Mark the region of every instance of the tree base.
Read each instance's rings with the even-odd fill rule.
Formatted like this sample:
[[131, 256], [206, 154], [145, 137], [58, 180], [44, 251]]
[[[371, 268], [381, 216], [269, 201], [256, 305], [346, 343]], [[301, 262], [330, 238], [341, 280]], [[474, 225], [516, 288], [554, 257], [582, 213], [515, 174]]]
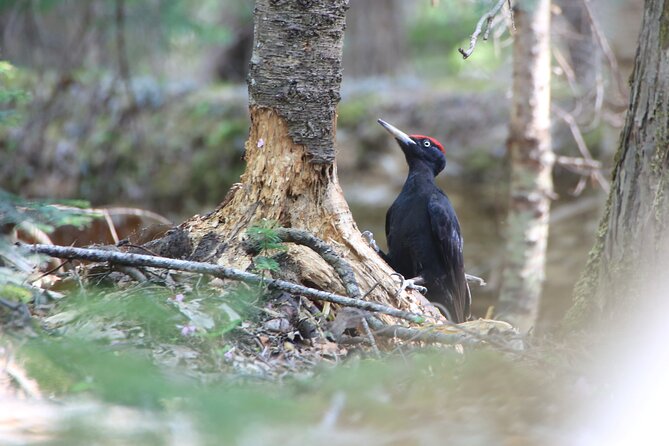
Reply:
[[[414, 291], [398, 291], [399, 285], [391, 276], [392, 270], [365, 241], [353, 219], [337, 180], [336, 165], [311, 163], [304, 146], [295, 144], [289, 135], [286, 123], [277, 113], [268, 108], [252, 107], [250, 135], [246, 145], [247, 168], [239, 183], [235, 184], [218, 208], [204, 216], [196, 215], [182, 224], [164, 239], [155, 245], [153, 249], [166, 249], [175, 239], [184, 250], [181, 256], [191, 260], [211, 262], [240, 269], [249, 268], [252, 258], [244, 249], [245, 230], [264, 219], [278, 222], [279, 226], [305, 230], [325, 241], [344, 259], [350, 264], [362, 293], [369, 293], [365, 299], [444, 320], [439, 312], [421, 295]], [[303, 246], [290, 246], [283, 261], [289, 279], [303, 285], [342, 294], [346, 292], [344, 286], [332, 267], [313, 251]]]

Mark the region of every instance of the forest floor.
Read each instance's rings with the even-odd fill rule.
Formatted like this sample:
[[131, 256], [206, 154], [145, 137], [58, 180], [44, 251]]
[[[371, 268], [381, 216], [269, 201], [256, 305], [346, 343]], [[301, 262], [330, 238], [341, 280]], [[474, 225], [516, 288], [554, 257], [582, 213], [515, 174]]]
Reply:
[[378, 352], [356, 326], [355, 315], [288, 294], [189, 273], [149, 269], [139, 272], [102, 264], [73, 267], [70, 261], [62, 268], [26, 276], [23, 283], [32, 283], [33, 303], [0, 307], [2, 319], [0, 392], [2, 396], [0, 440], [1, 444], [267, 444], [271, 443], [308, 444], [318, 441], [330, 444], [440, 444], [447, 438], [454, 444], [564, 444], [566, 430], [579, 420], [573, 402], [603, 390], [585, 370], [589, 350], [546, 338], [518, 344], [480, 343], [476, 346], [426, 344], [377, 338]]

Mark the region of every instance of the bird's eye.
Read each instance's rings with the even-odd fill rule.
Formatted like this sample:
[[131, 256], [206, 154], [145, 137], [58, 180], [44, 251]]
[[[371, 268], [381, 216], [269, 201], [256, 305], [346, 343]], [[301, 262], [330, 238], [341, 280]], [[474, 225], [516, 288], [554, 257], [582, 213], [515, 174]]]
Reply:
[[429, 147], [431, 146], [431, 142], [429, 140], [425, 140], [423, 143], [424, 147]]

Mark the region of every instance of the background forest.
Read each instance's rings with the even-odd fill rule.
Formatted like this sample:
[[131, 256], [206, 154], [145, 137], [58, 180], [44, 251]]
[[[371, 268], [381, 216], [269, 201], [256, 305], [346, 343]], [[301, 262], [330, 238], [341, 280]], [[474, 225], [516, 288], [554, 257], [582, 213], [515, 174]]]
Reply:
[[[559, 329], [592, 246], [608, 190], [609, 174], [629, 101], [629, 85], [644, 6], [641, 0], [554, 0], [552, 12], [552, 146], [559, 158], [595, 158], [587, 168], [559, 161], [554, 169], [555, 195], [551, 210], [546, 272], [539, 319], [534, 329], [536, 350], [521, 356], [483, 349], [468, 352], [397, 349], [384, 361], [352, 352], [343, 367], [334, 368], [349, 353], [328, 344], [311, 359], [318, 371], [290, 359], [293, 348], [282, 343], [280, 367], [274, 357], [259, 362], [236, 356], [234, 338], [254, 330], [241, 321], [265, 311], [248, 304], [250, 291], [237, 286], [222, 299], [196, 284], [168, 289], [83, 290], [65, 298], [57, 289], [34, 310], [46, 332], [25, 329], [13, 316], [4, 316], [2, 356], [17, 366], [12, 379], [24, 382], [22, 393], [67, 401], [64, 411], [5, 393], [13, 405], [1, 405], [0, 420], [14, 410], [14, 423], [0, 429], [0, 444], [43, 442], [120, 444], [124, 442], [206, 444], [228, 438], [241, 444], [302, 443], [329, 438], [332, 443], [433, 444], [448, 433], [456, 444], [592, 444], [591, 432], [578, 423], [581, 409], [571, 411], [574, 401], [603, 396], [605, 389], [595, 384], [597, 373], [578, 368], [589, 354], [584, 343], [569, 344]], [[159, 223], [164, 228], [215, 209], [244, 170], [243, 157], [250, 124], [246, 78], [253, 40], [253, 2], [230, 0], [0, 0], [0, 226], [19, 223], [10, 210], [32, 208], [34, 221], [57, 245], [112, 244], [126, 238], [138, 244], [151, 239], [145, 228]], [[352, 0], [347, 17], [336, 144], [339, 179], [359, 229], [373, 231], [381, 245], [385, 213], [407, 176], [405, 158], [375, 120], [382, 118], [412, 132], [437, 137], [447, 149], [448, 165], [438, 180], [451, 199], [461, 221], [468, 272], [487, 279], [488, 286], [475, 290], [473, 314], [481, 318], [496, 304], [504, 261], [504, 228], [508, 204], [509, 162], [506, 154], [512, 73], [510, 19], [504, 12], [494, 18], [489, 40], [480, 42], [467, 61], [459, 53], [491, 2], [468, 0]], [[2, 268], [0, 298], [31, 301], [34, 296], [13, 285], [23, 282]], [[50, 202], [102, 209], [103, 218], [92, 219], [71, 210], [46, 216]], [[27, 340], [13, 332], [30, 330]]]

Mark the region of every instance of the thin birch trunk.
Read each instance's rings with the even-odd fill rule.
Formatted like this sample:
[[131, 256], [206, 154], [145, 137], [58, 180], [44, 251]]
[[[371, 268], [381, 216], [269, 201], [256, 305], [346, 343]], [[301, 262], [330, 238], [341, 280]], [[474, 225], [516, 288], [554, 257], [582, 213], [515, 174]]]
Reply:
[[535, 323], [539, 312], [541, 294], [544, 277], [550, 201], [553, 194], [552, 169], [554, 158], [551, 146], [550, 121], [550, 0], [529, 0], [518, 2], [514, 13], [517, 30], [514, 37], [513, 56], [513, 92], [510, 133], [507, 143], [511, 164], [510, 198], [507, 228], [506, 261], [499, 301], [500, 311], [499, 317], [527, 332]]

